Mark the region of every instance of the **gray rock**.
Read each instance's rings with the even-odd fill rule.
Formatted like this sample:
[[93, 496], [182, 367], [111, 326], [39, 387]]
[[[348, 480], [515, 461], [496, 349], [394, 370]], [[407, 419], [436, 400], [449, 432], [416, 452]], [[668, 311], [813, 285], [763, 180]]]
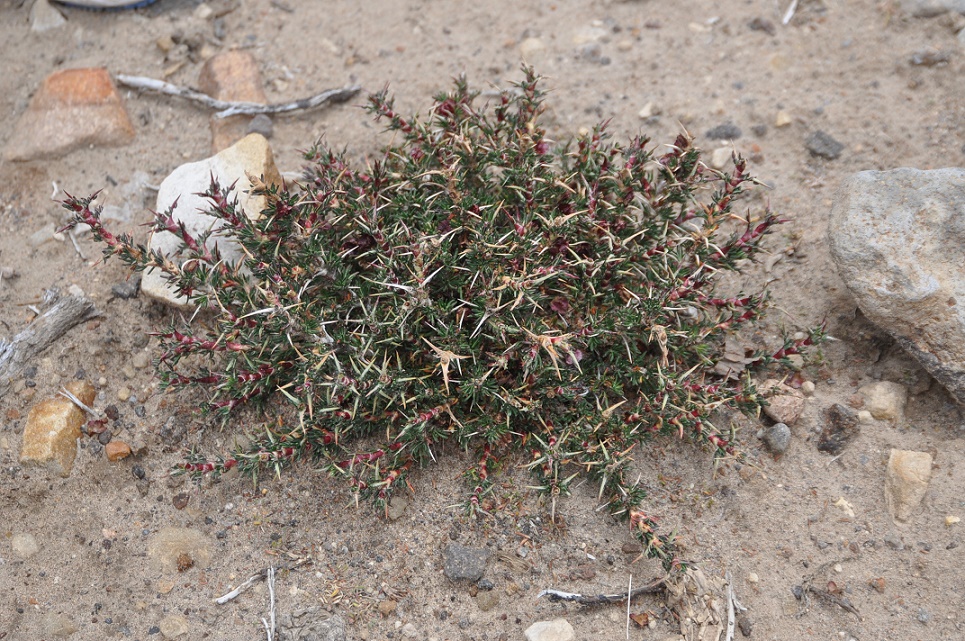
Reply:
[[778, 423], [765, 430], [763, 437], [764, 442], [772, 453], [779, 456], [785, 453], [790, 445], [791, 437], [791, 432], [789, 427], [783, 423]]
[[454, 543], [447, 546], [444, 553], [444, 573], [447, 578], [453, 581], [459, 581], [464, 580], [476, 582], [483, 577], [490, 554], [486, 549], [464, 547]]
[[819, 439], [818, 450], [835, 456], [841, 453], [844, 449], [860, 431], [859, 418], [856, 412], [840, 404], [835, 404], [826, 411], [826, 423]]
[[965, 15], [965, 0], [901, 0], [901, 9], [915, 17], [933, 17], [951, 11], [956, 11]]
[[961, 403], [965, 404], [965, 168], [950, 168], [927, 171], [905, 168], [883, 172], [867, 171], [854, 174], [843, 184], [833, 207], [829, 235], [831, 253], [840, 274], [865, 316], [889, 334]]
[[273, 134], [273, 122], [269, 116], [265, 114], [257, 114], [249, 123], [247, 129], [247, 133], [257, 133], [263, 135], [266, 139], [270, 139]]
[[805, 141], [805, 145], [812, 156], [820, 157], [829, 160], [833, 160], [839, 158], [844, 149], [844, 145], [823, 131], [819, 130], [812, 133]]
[[712, 140], [734, 140], [739, 139], [742, 135], [742, 130], [732, 123], [727, 123], [716, 126], [705, 133], [705, 137]]

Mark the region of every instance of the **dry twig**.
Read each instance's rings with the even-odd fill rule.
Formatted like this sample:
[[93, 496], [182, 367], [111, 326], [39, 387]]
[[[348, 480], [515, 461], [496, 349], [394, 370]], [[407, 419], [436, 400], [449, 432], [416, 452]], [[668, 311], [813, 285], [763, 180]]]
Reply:
[[586, 595], [565, 592], [553, 589], [544, 589], [537, 595], [537, 599], [546, 596], [553, 602], [565, 601], [578, 603], [584, 605], [597, 605], [622, 602], [643, 594], [650, 594], [662, 592], [664, 588], [666, 577], [664, 577], [644, 586], [617, 594], [603, 595]]
[[271, 104], [267, 105], [258, 103], [226, 101], [214, 99], [206, 94], [159, 80], [145, 77], [122, 75], [116, 77], [119, 84], [127, 87], [179, 97], [196, 102], [216, 110], [215, 117], [224, 118], [234, 115], [276, 114], [317, 108], [327, 104], [344, 102], [350, 99], [360, 91], [361, 87], [357, 85], [325, 91], [310, 97], [286, 103]]

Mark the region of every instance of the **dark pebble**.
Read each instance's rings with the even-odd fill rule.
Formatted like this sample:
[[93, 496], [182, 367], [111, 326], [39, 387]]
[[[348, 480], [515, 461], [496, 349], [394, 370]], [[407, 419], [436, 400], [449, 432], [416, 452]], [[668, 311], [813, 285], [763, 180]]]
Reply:
[[24, 378], [28, 379], [32, 379], [37, 376], [38, 370], [37, 366], [30, 366], [25, 369], [23, 374]]
[[248, 123], [247, 133], [258, 133], [269, 139], [273, 136], [273, 123], [270, 117], [265, 114], [258, 114]]
[[75, 372], [74, 377], [77, 380], [81, 380], [85, 379], [87, 375], [85, 370], [82, 368], [80, 369], [79, 369]]
[[117, 420], [119, 417], [119, 411], [116, 405], [112, 404], [105, 407], [105, 415], [111, 420]]
[[145, 478], [145, 473], [142, 467], [138, 465], [134, 465], [132, 468], [132, 474], [135, 478], [140, 480]]
[[744, 637], [750, 637], [752, 632], [753, 625], [750, 619], [745, 615], [743, 615], [738, 618], [737, 623], [739, 628], [741, 632]]
[[829, 160], [833, 160], [839, 158], [844, 149], [844, 145], [823, 131], [819, 130], [812, 133], [805, 141], [805, 145], [812, 156], [823, 158]]
[[777, 456], [783, 455], [787, 450], [791, 441], [791, 432], [789, 427], [783, 423], [778, 423], [766, 429], [763, 437], [763, 441], [772, 453]]
[[768, 131], [768, 127], [764, 124], [752, 125], [751, 129], [752, 133], [759, 138], [765, 137]]
[[792, 587], [792, 593], [797, 600], [802, 600], [804, 593], [802, 586], [797, 585]]
[[859, 419], [856, 412], [840, 404], [834, 404], [825, 412], [826, 424], [821, 433], [818, 444], [818, 450], [835, 456], [841, 453], [844, 449], [860, 432]]
[[182, 510], [188, 505], [190, 497], [187, 493], [182, 492], [175, 495], [172, 499], [172, 503], [174, 507], [178, 510]]
[[491, 591], [495, 587], [493, 582], [489, 579], [483, 578], [478, 581], [477, 585], [479, 589], [487, 591]]
[[220, 540], [224, 540], [227, 536], [227, 532], [226, 530], [222, 530], [216, 533], [216, 538]]
[[739, 139], [742, 135], [742, 130], [732, 123], [725, 123], [709, 130], [705, 133], [705, 137], [712, 140], [734, 140]]
[[762, 31], [771, 36], [776, 35], [776, 28], [773, 22], [767, 19], [761, 17], [757, 17], [748, 22], [748, 26], [751, 30]]
[[124, 282], [113, 285], [111, 290], [114, 297], [122, 299], [133, 299], [139, 294], [141, 280], [139, 278], [132, 278]]
[[146, 416], [146, 410], [144, 406], [143, 405], [139, 405], [135, 407], [135, 415], [139, 417], [140, 418], [145, 418]]
[[444, 574], [450, 580], [455, 581], [466, 580], [476, 582], [483, 577], [490, 554], [489, 550], [465, 547], [457, 544], [449, 544], [444, 550]]
[[112, 439], [112, 432], [109, 430], [105, 430], [96, 436], [98, 441], [101, 445], [107, 445]]
[[160, 633], [160, 627], [158, 626], [151, 626], [148, 632], [148, 635], [155, 635]]

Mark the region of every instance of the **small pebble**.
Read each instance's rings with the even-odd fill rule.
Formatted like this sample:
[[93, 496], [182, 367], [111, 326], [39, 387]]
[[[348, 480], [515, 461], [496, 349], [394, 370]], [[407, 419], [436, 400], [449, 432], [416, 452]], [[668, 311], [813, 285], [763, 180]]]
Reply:
[[778, 128], [786, 127], [791, 124], [793, 120], [789, 112], [782, 110], [778, 111], [775, 117], [774, 126]]
[[133, 356], [132, 360], [132, 364], [134, 368], [139, 369], [143, 369], [147, 367], [150, 363], [150, 357], [144, 352], [138, 352]]
[[801, 386], [801, 391], [807, 396], [813, 396], [815, 392], [816, 387], [814, 382], [810, 381], [805, 381]]
[[183, 492], [175, 495], [172, 499], [172, 503], [176, 510], [180, 510], [184, 509], [188, 504], [190, 499], [189, 494]]
[[117, 392], [117, 397], [121, 402], [125, 402], [129, 400], [132, 394], [131, 390], [127, 387], [121, 387]]
[[262, 135], [266, 138], [271, 138], [273, 134], [273, 123], [270, 117], [265, 114], [258, 114], [248, 123], [247, 133], [257, 133]]
[[838, 563], [833, 566], [834, 571], [837, 573], [842, 573], [843, 571], [843, 567]]
[[759, 577], [756, 573], [752, 572], [747, 575], [747, 581], [750, 583], [755, 584], [759, 582]]
[[951, 515], [945, 517], [945, 524], [948, 528], [958, 523], [961, 521], [960, 517]]

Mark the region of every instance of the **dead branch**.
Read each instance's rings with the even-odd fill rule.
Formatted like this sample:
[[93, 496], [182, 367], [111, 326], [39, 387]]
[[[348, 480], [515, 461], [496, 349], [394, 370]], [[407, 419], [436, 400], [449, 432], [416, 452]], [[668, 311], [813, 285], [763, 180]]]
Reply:
[[268, 104], [245, 102], [226, 101], [215, 99], [205, 94], [186, 87], [180, 87], [160, 80], [137, 76], [117, 75], [116, 79], [122, 86], [183, 98], [216, 110], [215, 117], [224, 118], [234, 115], [276, 114], [317, 108], [330, 103], [334, 104], [344, 102], [350, 99], [360, 91], [361, 87], [357, 85], [325, 91], [310, 97], [286, 103]]
[[537, 595], [537, 599], [546, 596], [553, 602], [565, 601], [578, 603], [584, 605], [598, 605], [623, 602], [643, 594], [650, 594], [662, 592], [665, 586], [666, 577], [644, 586], [622, 593], [607, 595], [585, 595], [560, 591], [552, 589], [544, 589]]
[[51, 308], [41, 314], [9, 342], [0, 339], [0, 396], [5, 395], [13, 378], [37, 356], [74, 326], [98, 315], [93, 302], [85, 297], [69, 295], [59, 299]]

